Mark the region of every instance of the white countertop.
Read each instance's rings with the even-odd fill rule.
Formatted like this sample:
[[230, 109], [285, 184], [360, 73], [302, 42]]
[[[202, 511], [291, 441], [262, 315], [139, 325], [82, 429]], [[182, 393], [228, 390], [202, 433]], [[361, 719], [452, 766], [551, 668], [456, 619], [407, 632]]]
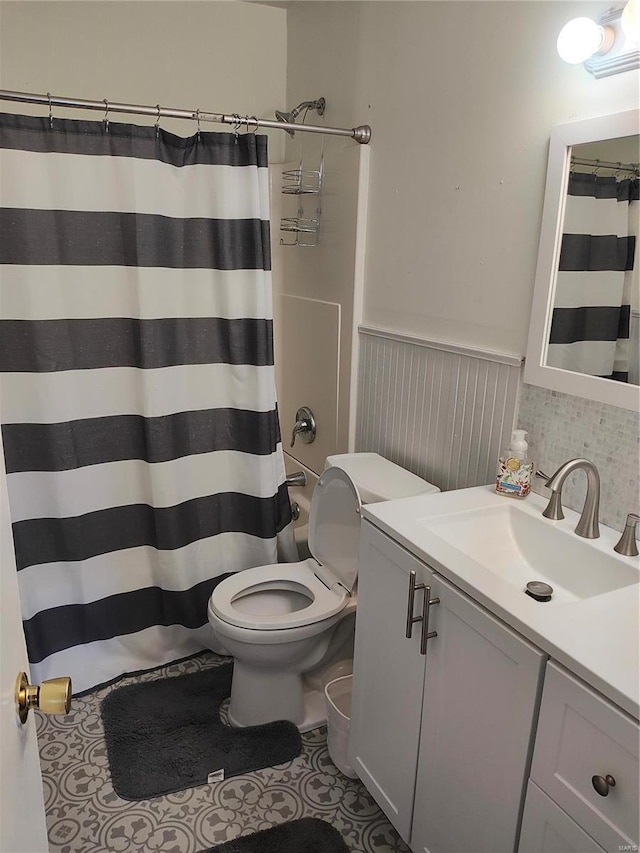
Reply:
[[[491, 612], [636, 719], [640, 718], [640, 583], [575, 601], [541, 603], [530, 598], [516, 585], [505, 581], [428, 529], [425, 520], [448, 513], [493, 506], [514, 500], [496, 495], [493, 485], [412, 497], [363, 506], [363, 517], [394, 539]], [[621, 533], [600, 525], [600, 539], [588, 541], [589, 546], [609, 556]], [[526, 500], [517, 502], [521, 510], [539, 517], [547, 502], [545, 498], [532, 494]], [[565, 507], [565, 519], [558, 521], [543, 520], [573, 534], [579, 515]], [[640, 577], [640, 557], [621, 558], [637, 569]]]

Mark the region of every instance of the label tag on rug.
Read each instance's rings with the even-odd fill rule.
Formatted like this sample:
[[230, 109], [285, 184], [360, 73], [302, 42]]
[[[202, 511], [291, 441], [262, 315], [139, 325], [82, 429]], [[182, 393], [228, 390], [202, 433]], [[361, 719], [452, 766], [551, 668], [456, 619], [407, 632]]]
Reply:
[[225, 777], [223, 768], [212, 772], [208, 774], [207, 779], [207, 783], [212, 783], [216, 782], [223, 781]]

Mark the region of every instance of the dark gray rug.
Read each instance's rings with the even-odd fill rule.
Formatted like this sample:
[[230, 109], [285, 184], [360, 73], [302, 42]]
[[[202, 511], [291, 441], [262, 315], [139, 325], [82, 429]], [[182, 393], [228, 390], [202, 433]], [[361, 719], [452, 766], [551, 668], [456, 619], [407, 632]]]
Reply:
[[315, 818], [303, 818], [273, 827], [259, 832], [241, 837], [210, 849], [202, 853], [350, 853], [339, 831], [323, 820]]
[[224, 724], [219, 717], [220, 704], [230, 695], [232, 662], [199, 672], [124, 686], [112, 691], [102, 702], [101, 710], [112, 782], [116, 795], [127, 800], [148, 799], [286, 762], [300, 754], [302, 745], [298, 728], [290, 721], [278, 721], [254, 727], [233, 728]]

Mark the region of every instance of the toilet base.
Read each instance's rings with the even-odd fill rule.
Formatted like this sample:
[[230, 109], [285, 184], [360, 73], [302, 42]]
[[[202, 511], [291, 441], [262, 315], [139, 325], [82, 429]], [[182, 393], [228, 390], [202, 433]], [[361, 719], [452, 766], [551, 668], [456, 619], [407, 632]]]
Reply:
[[[319, 727], [325, 725], [327, 721], [327, 713], [324, 692], [309, 688], [305, 688], [303, 695], [303, 707], [304, 715], [302, 721], [296, 724], [299, 731], [303, 733]], [[243, 728], [243, 724], [234, 719], [230, 708], [228, 714], [229, 723], [236, 728]]]

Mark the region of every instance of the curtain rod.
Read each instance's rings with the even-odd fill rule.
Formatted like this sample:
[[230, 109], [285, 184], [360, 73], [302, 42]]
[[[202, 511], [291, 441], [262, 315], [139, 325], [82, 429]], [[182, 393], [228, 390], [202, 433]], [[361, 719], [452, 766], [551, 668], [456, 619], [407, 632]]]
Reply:
[[619, 171], [624, 171], [631, 172], [635, 174], [639, 171], [640, 164], [635, 163], [625, 164], [618, 162], [605, 161], [597, 159], [590, 159], [571, 156], [571, 164], [576, 165], [587, 166], [597, 168], [602, 168]]
[[123, 113], [152, 116], [158, 118], [172, 118], [232, 125], [238, 129], [243, 126], [256, 129], [261, 127], [291, 131], [313, 132], [330, 135], [351, 137], [360, 144], [368, 144], [371, 138], [371, 127], [365, 124], [351, 129], [292, 123], [259, 119], [253, 116], [241, 116], [237, 114], [223, 114], [206, 111], [175, 109], [166, 107], [113, 103], [106, 100], [98, 101], [70, 98], [45, 94], [39, 94], [0, 90], [0, 100], [38, 104], [49, 106], [50, 112], [52, 107], [57, 106], [74, 109], [100, 110], [105, 112], [105, 120], [110, 113]]

